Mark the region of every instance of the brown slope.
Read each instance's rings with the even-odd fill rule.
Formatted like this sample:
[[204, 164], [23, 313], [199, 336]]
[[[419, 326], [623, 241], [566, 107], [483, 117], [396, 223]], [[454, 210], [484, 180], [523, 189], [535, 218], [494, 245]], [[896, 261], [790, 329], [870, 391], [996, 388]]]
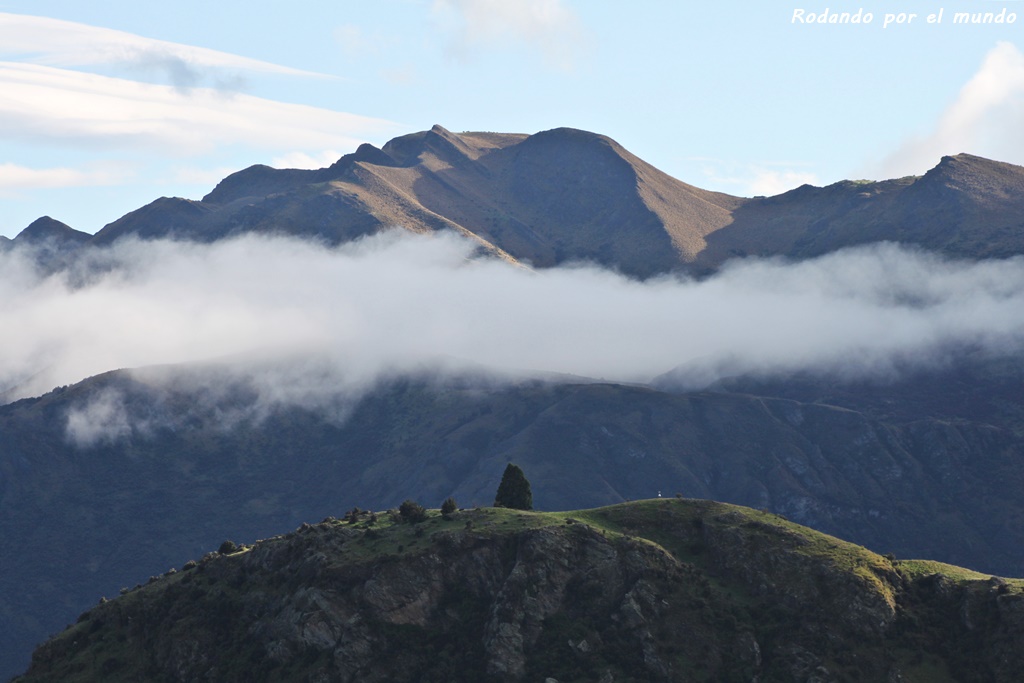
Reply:
[[693, 258], [704, 246], [703, 236], [730, 223], [730, 211], [744, 200], [694, 188], [672, 178], [639, 159], [607, 137], [571, 129], [557, 129], [526, 137], [477, 133], [454, 134], [437, 125], [428, 132], [398, 139], [383, 147], [401, 166], [359, 165], [356, 175], [361, 183], [379, 193], [385, 185], [395, 194], [448, 219], [484, 240], [540, 267], [576, 260], [595, 261], [633, 274], [647, 275], [672, 269]]

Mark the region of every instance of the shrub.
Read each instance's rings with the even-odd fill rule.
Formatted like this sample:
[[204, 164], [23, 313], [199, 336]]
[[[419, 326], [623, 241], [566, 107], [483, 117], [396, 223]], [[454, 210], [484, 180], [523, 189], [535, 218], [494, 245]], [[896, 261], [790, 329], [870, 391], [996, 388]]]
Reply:
[[226, 555], [231, 554], [238, 551], [238, 547], [233, 541], [229, 540], [225, 540], [219, 548], [217, 552], [222, 555]]
[[399, 515], [403, 521], [413, 524], [419, 523], [425, 521], [427, 517], [427, 513], [424, 507], [410, 499], [406, 499], [399, 507]]
[[442, 515], [447, 516], [457, 511], [458, 507], [457, 503], [453, 497], [450, 496], [444, 500], [440, 508]]

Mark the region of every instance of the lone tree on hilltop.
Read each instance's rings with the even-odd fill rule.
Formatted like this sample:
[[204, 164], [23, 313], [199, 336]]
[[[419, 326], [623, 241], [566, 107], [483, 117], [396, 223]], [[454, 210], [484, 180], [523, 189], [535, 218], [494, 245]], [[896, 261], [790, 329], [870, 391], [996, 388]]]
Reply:
[[530, 485], [521, 468], [509, 462], [506, 468], [496, 494], [494, 506], [522, 510], [532, 510], [532, 495]]

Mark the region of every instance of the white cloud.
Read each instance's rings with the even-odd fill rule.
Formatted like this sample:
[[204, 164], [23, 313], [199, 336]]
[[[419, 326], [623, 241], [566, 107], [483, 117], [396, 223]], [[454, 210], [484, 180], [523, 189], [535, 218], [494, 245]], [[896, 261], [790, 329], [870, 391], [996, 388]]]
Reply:
[[742, 196], [774, 196], [796, 188], [805, 184], [821, 185], [821, 181], [815, 172], [799, 169], [807, 164], [788, 162], [739, 163], [709, 158], [693, 158], [688, 161], [700, 163], [702, 172], [708, 182], [723, 191]]
[[190, 88], [208, 82], [217, 86], [231, 85], [239, 80], [239, 72], [253, 72], [293, 76], [322, 77], [314, 73], [215, 50], [152, 39], [121, 31], [43, 17], [4, 13], [0, 13], [0, 55], [50, 66], [79, 67], [106, 65], [123, 67], [131, 70], [161, 74], [176, 87]]
[[327, 167], [337, 161], [343, 154], [335, 150], [327, 150], [322, 152], [314, 154], [309, 154], [302, 152], [293, 152], [276, 157], [272, 160], [271, 165], [277, 168], [310, 169], [319, 169]]
[[445, 24], [452, 37], [451, 52], [459, 58], [480, 50], [522, 45], [538, 50], [550, 64], [562, 69], [572, 69], [582, 45], [582, 32], [578, 18], [561, 0], [520, 0], [513, 2], [506, 0], [435, 0], [433, 6], [434, 16]]
[[[530, 271], [496, 261], [470, 261], [473, 245], [453, 237], [419, 237], [396, 231], [331, 250], [302, 241], [250, 237], [208, 245], [164, 242], [122, 243], [90, 255], [98, 268], [70, 277], [36, 275], [18, 253], [0, 255], [0, 329], [19, 331], [4, 338], [0, 364], [0, 389], [19, 387], [10, 397], [33, 395], [114, 368], [177, 363], [274, 351], [295, 351], [305, 358], [327, 357], [330, 367], [305, 368], [294, 379], [278, 374], [261, 389], [279, 401], [300, 402], [344, 386], [359, 386], [384, 374], [417, 368], [444, 355], [457, 364], [566, 373], [640, 382], [678, 366], [696, 362], [729, 374], [767, 370], [827, 370], [856, 375], [888, 372], [903, 363], [929, 363], [957, 344], [1020, 352], [1024, 339], [1024, 259], [956, 263], [889, 244], [848, 250], [805, 262], [743, 260], [700, 282], [668, 278], [641, 283], [591, 266]], [[116, 425], [116, 409], [105, 413]]]
[[124, 397], [114, 390], [106, 390], [91, 398], [87, 404], [74, 406], [67, 415], [66, 432], [70, 441], [78, 447], [90, 447], [102, 442], [114, 442], [131, 434], [132, 429], [124, 402]]
[[805, 184], [817, 185], [820, 181], [814, 173], [786, 170], [765, 169], [755, 168], [754, 173], [754, 178], [748, 182], [749, 194], [754, 195], [774, 196]]
[[382, 120], [302, 105], [279, 102], [241, 94], [227, 96], [213, 89], [195, 88], [184, 94], [180, 89], [38, 65], [0, 62], [0, 136], [22, 142], [31, 138], [129, 147], [156, 146], [167, 152], [183, 155], [195, 154], [226, 145], [242, 144], [264, 149], [289, 150], [353, 149], [368, 136], [395, 131], [395, 124]]
[[1024, 55], [1012, 43], [1000, 42], [986, 56], [979, 70], [962, 88], [954, 101], [943, 113], [931, 131], [925, 135], [907, 140], [898, 150], [883, 161], [875, 173], [879, 177], [887, 178], [921, 174], [937, 164], [942, 156], [966, 152], [1024, 164], [1024, 138], [1021, 123], [1024, 118]]
[[86, 170], [63, 167], [38, 169], [10, 163], [0, 164], [0, 196], [8, 196], [13, 192], [21, 190], [111, 185], [120, 184], [128, 174], [122, 165], [98, 165]]

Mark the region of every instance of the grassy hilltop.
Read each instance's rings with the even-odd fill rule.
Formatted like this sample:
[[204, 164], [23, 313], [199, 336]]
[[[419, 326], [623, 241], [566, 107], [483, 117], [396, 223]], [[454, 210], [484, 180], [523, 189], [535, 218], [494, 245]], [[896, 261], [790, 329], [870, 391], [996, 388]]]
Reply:
[[447, 516], [431, 510], [423, 523], [407, 523], [398, 514], [357, 512], [237, 549], [230, 545], [88, 610], [75, 624], [36, 651], [31, 668], [18, 683], [45, 681], [598, 681], [1012, 681], [1024, 670], [1024, 581], [1001, 579], [934, 562], [887, 558], [765, 512], [703, 500], [655, 499], [575, 512], [527, 512], [495, 508], [461, 510]]

